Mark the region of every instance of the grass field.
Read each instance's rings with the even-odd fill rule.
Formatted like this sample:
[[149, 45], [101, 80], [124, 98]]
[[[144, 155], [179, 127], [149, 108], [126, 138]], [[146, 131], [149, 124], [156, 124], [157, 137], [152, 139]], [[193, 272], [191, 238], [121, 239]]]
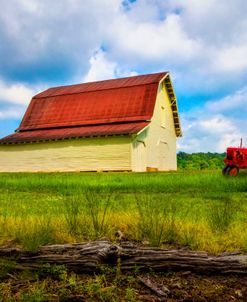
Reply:
[[120, 230], [129, 239], [145, 244], [160, 246], [168, 244], [188, 246], [190, 249], [203, 250], [214, 253], [237, 250], [247, 250], [247, 174], [244, 170], [237, 178], [226, 178], [222, 176], [220, 171], [194, 172], [185, 171], [174, 173], [133, 174], [129, 173], [77, 173], [25, 174], [21, 173], [9, 174], [4, 173], [0, 174], [0, 245], [21, 246], [28, 250], [33, 250], [44, 244], [84, 241], [91, 240], [104, 236], [114, 240], [116, 231]]

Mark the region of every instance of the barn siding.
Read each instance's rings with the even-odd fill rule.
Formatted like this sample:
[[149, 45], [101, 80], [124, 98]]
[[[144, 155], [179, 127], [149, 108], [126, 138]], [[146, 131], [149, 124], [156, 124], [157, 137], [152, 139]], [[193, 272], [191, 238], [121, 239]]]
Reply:
[[0, 172], [38, 172], [42, 171], [46, 172], [53, 171], [75, 171], [124, 170], [131, 170], [131, 149], [130, 138], [125, 136], [121, 137], [107, 137], [89, 138], [51, 142], [11, 145], [4, 145], [0, 146]]
[[[142, 131], [134, 140], [132, 144], [132, 165], [133, 171], [144, 171], [148, 168], [160, 171], [177, 170], [176, 145], [176, 136], [173, 117], [169, 97], [165, 88], [160, 85], [158, 91], [156, 103], [153, 116], [150, 125], [144, 130], [145, 136]], [[141, 154], [140, 150], [136, 146], [136, 141], [143, 141], [145, 145], [145, 160]], [[138, 145], [138, 147], [143, 149], [143, 144], [142, 146]]]
[[165, 88], [160, 85], [158, 91], [156, 103], [152, 120], [148, 129], [147, 142], [147, 149], [148, 155], [147, 162], [148, 166], [156, 168], [160, 171], [175, 170], [177, 169], [176, 146], [176, 136], [173, 117], [169, 97], [167, 93]]
[[147, 163], [147, 155], [146, 136], [147, 133], [145, 129], [136, 137], [134, 139], [132, 143], [132, 170], [136, 172], [144, 172], [146, 171]]

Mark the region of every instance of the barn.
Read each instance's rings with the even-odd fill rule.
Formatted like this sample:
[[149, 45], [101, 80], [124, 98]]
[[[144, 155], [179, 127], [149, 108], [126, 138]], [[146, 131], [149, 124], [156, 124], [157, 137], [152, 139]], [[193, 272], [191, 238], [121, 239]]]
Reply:
[[176, 157], [176, 138], [181, 136], [181, 129], [176, 98], [170, 77], [168, 72], [157, 73], [74, 85], [51, 88], [34, 96], [29, 105], [18, 129], [12, 134], [0, 139], [0, 172], [7, 172], [100, 171], [161, 171], [176, 170], [177, 166]]

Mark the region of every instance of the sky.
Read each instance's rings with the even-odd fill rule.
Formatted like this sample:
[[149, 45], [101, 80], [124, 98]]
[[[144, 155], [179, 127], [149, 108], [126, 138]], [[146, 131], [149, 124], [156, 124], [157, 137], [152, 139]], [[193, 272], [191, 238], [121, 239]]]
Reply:
[[247, 147], [247, 0], [52, 0], [0, 0], [1, 7], [0, 14], [0, 137], [10, 134], [17, 128], [33, 95], [50, 87], [99, 80], [166, 71], [170, 72], [178, 102], [183, 136], [178, 141], [178, 151], [190, 152], [224, 152], [227, 146], [238, 146], [242, 137]]

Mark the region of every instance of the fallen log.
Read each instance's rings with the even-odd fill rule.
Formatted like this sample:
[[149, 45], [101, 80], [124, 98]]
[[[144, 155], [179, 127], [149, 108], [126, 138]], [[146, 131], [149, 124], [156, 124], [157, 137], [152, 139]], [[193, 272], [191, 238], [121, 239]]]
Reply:
[[196, 252], [179, 249], [170, 250], [166, 249], [147, 247], [140, 247], [128, 242], [119, 244], [114, 244], [107, 239], [81, 244], [74, 244], [52, 245], [40, 247], [38, 251], [34, 252], [28, 252], [20, 249], [0, 248], [0, 258], [15, 261], [17, 269], [39, 269], [45, 264], [65, 265], [70, 270], [79, 273], [93, 273], [99, 271], [103, 265], [107, 265], [111, 267], [117, 267], [123, 271], [130, 271], [137, 268], [143, 271], [153, 270], [154, 271], [187, 271], [210, 274], [247, 274], [247, 255], [243, 255], [239, 253], [227, 254], [216, 256], [209, 255], [205, 252]]
[[125, 246], [120, 249], [121, 267], [122, 270], [130, 270], [137, 266], [141, 270], [146, 270], [150, 269], [154, 271], [191, 271], [199, 273], [232, 274], [230, 273], [241, 274], [247, 274], [247, 255], [242, 255], [239, 253], [235, 253], [216, 256], [211, 256], [204, 252], [198, 252], [183, 250], [176, 250], [178, 249], [170, 250], [166, 249], [144, 247], [140, 248], [136, 248]]
[[52, 265], [65, 265], [69, 270], [81, 273], [90, 273], [95, 272], [100, 269], [101, 266], [105, 264], [112, 266], [116, 266], [118, 247], [114, 245], [108, 240], [101, 240], [92, 242], [84, 244], [67, 244], [42, 246], [35, 252], [22, 251], [21, 249], [7, 248], [8, 249], [0, 248], [0, 258], [10, 259], [16, 261], [16, 268], [20, 270], [25, 269], [37, 269], [42, 268], [43, 265], [48, 263]]

